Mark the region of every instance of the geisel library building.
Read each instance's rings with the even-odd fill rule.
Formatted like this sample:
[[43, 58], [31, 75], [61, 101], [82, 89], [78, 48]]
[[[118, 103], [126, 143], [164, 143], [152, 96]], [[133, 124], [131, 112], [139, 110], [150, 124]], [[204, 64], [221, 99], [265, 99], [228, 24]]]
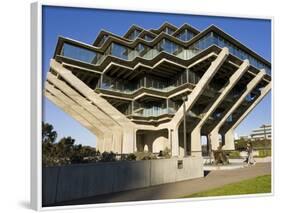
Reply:
[[147, 150], [156, 153], [166, 148], [170, 149], [173, 157], [181, 157], [185, 156], [197, 158], [202, 156], [201, 136], [206, 136], [209, 150], [216, 150], [221, 139], [224, 150], [234, 150], [234, 130], [271, 89], [271, 63], [266, 60], [232, 37], [213, 25], [201, 32], [186, 23], [178, 28], [171, 24], [165, 23], [158, 29], [144, 29], [134, 25], [121, 37], [105, 30], [100, 32], [93, 44], [87, 44], [67, 38], [59, 37], [53, 58], [50, 63], [50, 67], [45, 84], [45, 96], [55, 104], [79, 122], [97, 137], [97, 149], [102, 152], [107, 151], [124, 154]]

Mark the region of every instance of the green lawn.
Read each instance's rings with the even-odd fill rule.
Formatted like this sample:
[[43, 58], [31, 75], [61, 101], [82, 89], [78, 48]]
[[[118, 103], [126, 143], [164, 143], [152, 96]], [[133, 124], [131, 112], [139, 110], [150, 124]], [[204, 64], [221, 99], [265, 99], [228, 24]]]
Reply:
[[202, 192], [186, 196], [182, 197], [184, 198], [201, 197], [217, 196], [234, 195], [250, 194], [263, 193], [270, 193], [271, 191], [271, 175], [264, 175], [266, 176], [261, 176], [251, 179], [243, 181], [236, 183], [226, 185], [222, 187]]

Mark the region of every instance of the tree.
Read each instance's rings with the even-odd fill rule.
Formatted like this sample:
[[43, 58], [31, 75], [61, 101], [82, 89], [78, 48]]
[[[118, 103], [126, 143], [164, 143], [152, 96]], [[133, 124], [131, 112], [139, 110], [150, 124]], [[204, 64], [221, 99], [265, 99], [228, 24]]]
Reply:
[[42, 122], [42, 143], [54, 143], [57, 137], [57, 133], [54, 129], [54, 128], [51, 124]]
[[69, 136], [67, 137], [63, 137], [62, 140], [61, 138], [57, 144], [56, 148], [57, 148], [56, 150], [58, 157], [64, 158], [69, 157], [69, 159], [72, 155], [74, 150], [74, 147], [75, 139], [74, 139]]

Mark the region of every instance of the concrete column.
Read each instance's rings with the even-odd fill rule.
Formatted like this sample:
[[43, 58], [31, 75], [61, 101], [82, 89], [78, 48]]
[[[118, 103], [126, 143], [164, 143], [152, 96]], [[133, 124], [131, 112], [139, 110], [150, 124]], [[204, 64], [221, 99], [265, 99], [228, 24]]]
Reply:
[[231, 129], [224, 134], [223, 135], [224, 144], [223, 149], [226, 150], [235, 150], [234, 137], [234, 129]]
[[209, 154], [211, 150], [211, 142], [209, 134], [205, 137], [207, 137], [207, 150]]
[[[198, 153], [196, 154], [197, 156], [200, 151], [201, 154], [201, 129], [204, 124], [208, 119], [210, 116], [221, 103], [223, 100], [229, 93], [243, 75], [247, 70], [249, 66], [250, 65], [248, 60], [245, 60], [229, 79], [229, 81], [227, 85], [222, 89], [222, 91], [215, 101], [210, 103], [204, 110], [202, 114], [203, 115], [200, 121], [192, 131], [191, 134], [191, 153]], [[218, 133], [213, 136], [214, 137], [218, 138]]]
[[166, 102], [167, 113], [169, 113], [169, 99], [167, 97]]
[[259, 96], [249, 107], [243, 114], [232, 126], [224, 135], [225, 139], [225, 147], [223, 147], [227, 150], [234, 150], [234, 130], [245, 118], [254, 108], [268, 93], [271, 89], [271, 82], [269, 82], [265, 87], [261, 89], [261, 93]]
[[197, 128], [196, 128], [190, 133], [191, 147], [191, 155], [194, 156], [202, 156], [202, 152], [201, 139], [201, 127]]
[[137, 129], [135, 129], [134, 132], [134, 147], [133, 145], [134, 149], [133, 147], [133, 152], [137, 152], [138, 151], [137, 146]]
[[211, 143], [210, 149], [212, 150], [216, 150], [219, 145], [219, 141], [220, 137], [219, 134], [218, 129], [214, 129], [209, 135]]
[[126, 154], [133, 153], [134, 151], [134, 146], [136, 137], [135, 136], [135, 132], [133, 128], [127, 129], [123, 132], [122, 151], [122, 154]]
[[261, 70], [248, 84], [246, 87], [246, 89], [240, 97], [234, 104], [231, 108], [220, 120], [220, 121], [214, 128], [211, 132], [210, 135], [212, 145], [212, 149], [216, 149], [219, 145], [219, 131], [221, 127], [226, 121], [229, 116], [237, 109], [244, 100], [245, 98], [254, 88], [261, 80], [265, 74], [265, 70]]
[[189, 69], [186, 69], [186, 75], [187, 83], [189, 83]]
[[169, 133], [170, 131], [171, 143], [171, 148], [172, 156], [174, 157], [178, 157], [179, 155], [179, 143], [178, 132], [178, 128], [174, 128], [176, 129], [170, 129]]

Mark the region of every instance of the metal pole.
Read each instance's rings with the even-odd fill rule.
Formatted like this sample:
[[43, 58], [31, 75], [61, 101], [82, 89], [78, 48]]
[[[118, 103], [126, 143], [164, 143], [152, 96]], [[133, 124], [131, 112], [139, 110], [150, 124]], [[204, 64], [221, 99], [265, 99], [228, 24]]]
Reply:
[[187, 145], [186, 130], [186, 110], [185, 101], [187, 100], [186, 96], [184, 96], [182, 97], [183, 103], [183, 117], [184, 115], [183, 120], [183, 126], [184, 142], [184, 157], [188, 156], [187, 155]]

